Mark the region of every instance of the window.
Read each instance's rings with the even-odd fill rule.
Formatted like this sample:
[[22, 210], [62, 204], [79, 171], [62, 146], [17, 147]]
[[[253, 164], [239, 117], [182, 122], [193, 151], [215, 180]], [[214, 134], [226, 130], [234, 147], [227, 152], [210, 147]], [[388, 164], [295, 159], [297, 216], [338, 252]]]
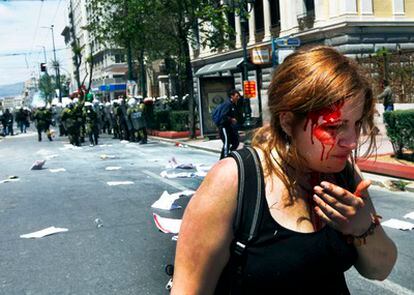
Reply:
[[[264, 21], [263, 4], [262, 0], [256, 0], [254, 5], [255, 21], [256, 31], [263, 31], [264, 29]], [[269, 0], [265, 0], [263, 1], [267, 1]]]
[[279, 0], [270, 0], [271, 19], [271, 23], [272, 27], [275, 26], [279, 26], [280, 24], [280, 13]]

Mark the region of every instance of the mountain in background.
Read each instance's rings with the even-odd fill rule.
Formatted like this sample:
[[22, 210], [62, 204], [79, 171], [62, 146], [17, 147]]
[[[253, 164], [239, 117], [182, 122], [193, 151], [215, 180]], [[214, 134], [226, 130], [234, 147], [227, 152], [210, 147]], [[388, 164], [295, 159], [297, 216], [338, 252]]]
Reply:
[[24, 88], [24, 84], [23, 82], [19, 82], [19, 83], [10, 84], [6, 85], [0, 85], [0, 97], [14, 96], [21, 95]]

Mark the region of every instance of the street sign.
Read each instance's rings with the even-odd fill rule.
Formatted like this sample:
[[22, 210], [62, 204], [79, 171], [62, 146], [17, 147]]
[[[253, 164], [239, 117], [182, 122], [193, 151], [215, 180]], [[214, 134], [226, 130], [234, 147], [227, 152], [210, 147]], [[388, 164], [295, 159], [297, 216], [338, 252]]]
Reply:
[[296, 47], [300, 46], [301, 43], [299, 38], [275, 38], [277, 39], [273, 39], [274, 46], [277, 47]]
[[243, 86], [243, 94], [244, 98], [252, 98], [256, 97], [256, 81], [244, 81]]
[[267, 48], [253, 48], [252, 53], [252, 63], [255, 64], [266, 64], [270, 62], [270, 58], [269, 49]]

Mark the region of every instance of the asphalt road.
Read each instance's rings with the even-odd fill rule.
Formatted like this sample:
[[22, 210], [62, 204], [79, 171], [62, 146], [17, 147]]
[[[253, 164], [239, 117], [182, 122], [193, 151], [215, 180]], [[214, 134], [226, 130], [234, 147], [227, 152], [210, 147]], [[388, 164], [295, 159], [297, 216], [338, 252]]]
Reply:
[[[0, 294], [168, 294], [163, 288], [168, 279], [164, 272], [165, 265], [173, 261], [175, 243], [171, 239], [172, 235], [159, 232], [152, 219], [153, 211], [165, 217], [181, 218], [183, 210], [165, 211], [151, 209], [151, 204], [158, 199], [164, 190], [173, 193], [185, 188], [196, 190], [203, 178], [165, 179], [158, 177], [173, 156], [179, 163], [212, 164], [219, 158], [217, 154], [155, 142], [145, 145], [119, 142], [104, 136], [99, 147], [84, 146], [79, 149], [68, 148], [66, 138], [59, 138], [52, 142], [37, 142], [35, 135], [20, 135], [0, 141], [0, 180], [12, 175], [19, 176], [19, 181], [0, 184]], [[353, 269], [347, 273], [348, 283], [352, 294], [414, 294], [413, 269], [414, 256], [413, 231], [404, 232], [392, 229], [386, 229], [399, 247], [399, 256], [397, 265], [388, 279], [381, 283], [364, 280]], [[414, 210], [414, 194], [392, 192], [373, 186], [370, 191], [378, 212], [386, 219], [393, 218], [401, 219], [404, 214]], [[61, 233], [38, 239], [21, 239], [20, 235], [43, 229], [50, 226], [67, 228], [68, 232]], [[44, 169], [35, 171], [29, 170], [33, 162], [39, 159], [47, 159]], [[121, 186], [108, 186], [107, 181], [132, 181], [133, 184]], [[121, 170], [105, 171], [107, 166], [120, 166]], [[52, 173], [49, 169], [66, 168], [63, 172]], [[95, 221], [98, 217], [104, 226], [97, 227]], [[183, 198], [178, 202], [185, 206], [189, 199]], [[116, 156], [102, 160], [101, 155]]]

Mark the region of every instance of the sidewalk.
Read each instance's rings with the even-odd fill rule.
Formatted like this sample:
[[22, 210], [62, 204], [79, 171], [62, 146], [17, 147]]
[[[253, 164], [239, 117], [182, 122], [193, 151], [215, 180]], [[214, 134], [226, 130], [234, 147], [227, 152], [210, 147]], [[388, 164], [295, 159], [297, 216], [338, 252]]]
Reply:
[[[406, 190], [409, 191], [414, 192], [414, 166], [412, 167], [401, 164], [393, 164], [376, 161], [373, 159], [366, 159], [368, 160], [358, 161], [358, 165], [363, 172], [364, 176], [369, 179], [375, 184], [380, 186], [389, 188], [394, 183], [403, 181], [407, 183]], [[180, 144], [186, 146], [219, 154], [221, 152], [222, 144], [220, 139], [209, 140], [208, 138], [203, 138], [191, 139], [187, 138], [175, 139], [170, 139], [154, 136], [150, 136], [152, 139], [178, 145]], [[376, 138], [378, 148], [377, 153], [379, 155], [392, 154], [393, 150], [391, 143], [386, 136], [379, 134]], [[367, 145], [362, 145], [360, 149], [360, 154], [363, 155], [367, 148]]]

